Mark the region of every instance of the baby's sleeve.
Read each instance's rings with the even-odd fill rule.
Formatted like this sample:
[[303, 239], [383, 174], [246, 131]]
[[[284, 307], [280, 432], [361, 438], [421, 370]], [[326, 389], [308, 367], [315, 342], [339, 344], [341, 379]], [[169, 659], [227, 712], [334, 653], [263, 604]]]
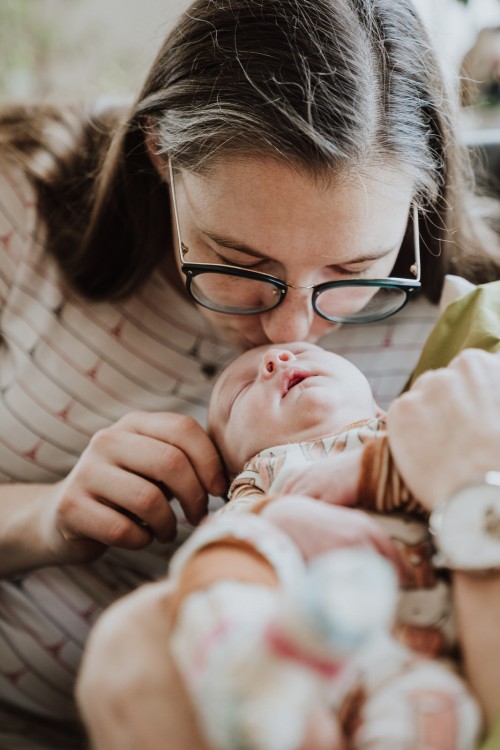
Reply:
[[364, 444], [358, 488], [358, 507], [377, 512], [383, 512], [402, 511], [427, 516], [428, 512], [413, 496], [399, 472], [391, 452], [387, 432], [380, 431]]

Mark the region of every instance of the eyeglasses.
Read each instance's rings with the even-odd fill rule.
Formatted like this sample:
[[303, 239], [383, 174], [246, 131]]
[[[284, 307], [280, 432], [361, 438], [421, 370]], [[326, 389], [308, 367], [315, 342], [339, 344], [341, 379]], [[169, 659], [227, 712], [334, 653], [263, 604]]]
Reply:
[[312, 290], [311, 303], [316, 314], [330, 322], [339, 323], [368, 323], [384, 319], [396, 313], [404, 307], [413, 292], [421, 287], [420, 244], [417, 206], [413, 206], [414, 263], [410, 268], [413, 279], [396, 278], [347, 280], [332, 281], [304, 287], [293, 285], [266, 273], [242, 268], [234, 265], [199, 262], [184, 262], [189, 249], [182, 241], [177, 205], [173, 169], [169, 161], [170, 184], [181, 269], [186, 278], [186, 290], [196, 303], [215, 312], [236, 315], [262, 314], [275, 308], [284, 301], [289, 288], [307, 290]]

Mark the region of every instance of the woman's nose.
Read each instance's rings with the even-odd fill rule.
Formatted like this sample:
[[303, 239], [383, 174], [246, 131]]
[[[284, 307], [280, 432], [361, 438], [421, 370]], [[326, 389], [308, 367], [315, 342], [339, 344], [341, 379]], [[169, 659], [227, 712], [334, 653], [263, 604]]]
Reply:
[[286, 298], [282, 304], [268, 312], [261, 315], [261, 325], [269, 341], [278, 344], [284, 344], [289, 342], [307, 340], [313, 324], [315, 315], [312, 307], [310, 290], [289, 290]]
[[282, 349], [274, 348], [267, 351], [262, 360], [261, 369], [262, 376], [265, 378], [270, 378], [284, 365], [295, 360], [296, 358], [292, 351]]

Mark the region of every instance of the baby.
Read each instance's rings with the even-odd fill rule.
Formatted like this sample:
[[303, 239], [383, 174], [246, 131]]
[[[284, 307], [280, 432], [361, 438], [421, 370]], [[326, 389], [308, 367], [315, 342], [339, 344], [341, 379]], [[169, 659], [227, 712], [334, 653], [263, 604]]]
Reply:
[[[173, 653], [210, 744], [219, 750], [298, 750], [309, 747], [315, 724], [330, 721], [331, 750], [347, 747], [375, 750], [465, 750], [476, 746], [480, 723], [475, 703], [456, 674], [431, 657], [446, 654], [455, 645], [448, 586], [433, 570], [431, 545], [423, 510], [408, 492], [391, 459], [383, 418], [363, 373], [346, 360], [311, 344], [295, 343], [280, 347], [259, 347], [243, 354], [224, 371], [214, 389], [209, 412], [209, 428], [232, 478], [227, 507], [197, 530], [173, 559], [171, 571], [176, 587], [172, 641]], [[403, 592], [395, 616], [396, 569]], [[332, 503], [362, 506], [366, 512]]]

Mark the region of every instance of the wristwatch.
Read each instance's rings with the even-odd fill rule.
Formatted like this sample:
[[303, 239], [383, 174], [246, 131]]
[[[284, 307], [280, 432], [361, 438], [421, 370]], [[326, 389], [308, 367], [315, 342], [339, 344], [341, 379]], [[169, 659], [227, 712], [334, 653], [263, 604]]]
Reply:
[[500, 570], [500, 471], [489, 471], [478, 481], [461, 487], [450, 497], [434, 509], [430, 517], [430, 529], [437, 552], [434, 561], [437, 567], [473, 573], [488, 573]]

